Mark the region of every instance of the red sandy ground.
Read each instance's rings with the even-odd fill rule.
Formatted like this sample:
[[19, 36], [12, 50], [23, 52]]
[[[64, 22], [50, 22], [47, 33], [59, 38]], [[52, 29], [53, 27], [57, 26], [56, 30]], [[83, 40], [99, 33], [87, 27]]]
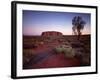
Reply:
[[[39, 68], [74, 67], [74, 66], [79, 66], [80, 65], [80, 60], [78, 58], [67, 58], [65, 56], [63, 53], [54, 54], [54, 55], [47, 57], [45, 60], [42, 61], [38, 61], [38, 63], [34, 64], [31, 65], [31, 69], [36, 69], [37, 68], [39, 69]], [[47, 45], [47, 44], [46, 45], [45, 44], [44, 45], [40, 45], [38, 48], [35, 49], [36, 52], [35, 53], [37, 54], [37, 53], [39, 54], [42, 55], [42, 53], [41, 52], [45, 52], [45, 51], [48, 51], [53, 48], [52, 47], [56, 46], [56, 45], [59, 45], [59, 43], [57, 43], [57, 42], [53, 41], [53, 43], [52, 42], [50, 44]], [[55, 44], [53, 45], [53, 44]], [[48, 45], [49, 45], [49, 46]], [[49, 53], [50, 54], [50, 53]]]
[[75, 58], [67, 58], [63, 55], [65, 54], [60, 54], [56, 55], [52, 55], [54, 56], [48, 58], [42, 62], [36, 64], [32, 66], [33, 70], [35, 68], [50, 68], [63, 67], [73, 67], [81, 65], [80, 64], [80, 63], [79, 59]]

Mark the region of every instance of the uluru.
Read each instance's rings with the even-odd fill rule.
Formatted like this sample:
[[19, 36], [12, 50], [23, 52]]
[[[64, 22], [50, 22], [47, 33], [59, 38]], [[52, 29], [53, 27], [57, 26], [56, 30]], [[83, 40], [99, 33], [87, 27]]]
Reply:
[[42, 32], [41, 36], [49, 37], [53, 36], [52, 37], [60, 36], [64, 35], [60, 32], [56, 31], [44, 31], [46, 32]]

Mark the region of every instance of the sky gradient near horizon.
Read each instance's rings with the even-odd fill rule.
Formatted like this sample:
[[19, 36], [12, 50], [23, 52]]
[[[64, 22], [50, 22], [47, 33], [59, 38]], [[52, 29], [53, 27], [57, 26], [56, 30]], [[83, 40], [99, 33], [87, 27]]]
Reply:
[[23, 25], [22, 23], [23, 27], [23, 35], [41, 35], [42, 32], [47, 31], [56, 31], [61, 32], [65, 35], [72, 35], [72, 20], [74, 16], [81, 16], [82, 18], [86, 23], [82, 32], [84, 34], [90, 34], [91, 32], [91, 15], [86, 13], [79, 13], [63, 12], [59, 12], [43, 11], [23, 10]]

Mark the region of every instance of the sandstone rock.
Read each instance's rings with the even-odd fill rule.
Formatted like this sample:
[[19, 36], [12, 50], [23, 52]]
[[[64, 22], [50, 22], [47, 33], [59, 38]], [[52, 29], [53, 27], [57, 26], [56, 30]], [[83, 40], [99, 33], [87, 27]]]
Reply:
[[60, 36], [64, 35], [60, 32], [54, 31], [45, 31], [47, 32], [42, 32], [42, 34], [41, 35], [45, 37], [53, 37]]

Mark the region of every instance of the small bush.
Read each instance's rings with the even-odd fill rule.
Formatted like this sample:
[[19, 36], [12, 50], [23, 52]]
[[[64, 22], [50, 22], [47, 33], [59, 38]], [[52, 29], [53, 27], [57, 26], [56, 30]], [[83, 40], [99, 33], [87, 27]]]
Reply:
[[70, 58], [75, 56], [75, 52], [73, 48], [71, 46], [67, 45], [62, 45], [55, 47], [56, 54], [57, 53], [64, 53], [66, 57], [70, 57]]
[[58, 47], [55, 48], [56, 53], [61, 53], [62, 52], [62, 48]]
[[67, 48], [64, 52], [66, 57], [67, 57], [71, 58], [75, 56], [75, 51], [72, 49], [68, 50]]
[[26, 63], [30, 61], [30, 60], [34, 55], [34, 50], [30, 49], [24, 49], [23, 52], [23, 63]]

